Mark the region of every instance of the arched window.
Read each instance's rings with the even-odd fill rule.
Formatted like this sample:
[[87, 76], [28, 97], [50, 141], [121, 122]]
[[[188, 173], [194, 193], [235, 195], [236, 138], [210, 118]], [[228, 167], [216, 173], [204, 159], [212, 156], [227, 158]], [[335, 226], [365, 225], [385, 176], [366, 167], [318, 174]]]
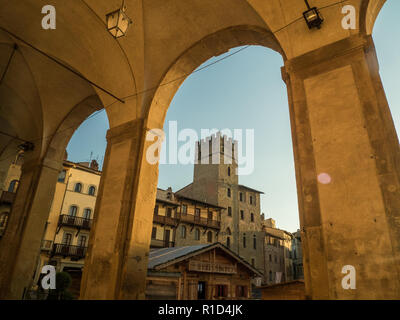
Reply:
[[82, 184], [80, 183], [76, 183], [75, 185], [74, 192], [79, 192], [80, 193], [82, 189]]
[[256, 235], [253, 235], [253, 248], [256, 249], [257, 244]]
[[94, 186], [90, 186], [88, 192], [88, 194], [94, 196], [95, 195], [96, 187]]
[[91, 218], [91, 214], [92, 210], [90, 208], [86, 208], [84, 209], [84, 213], [83, 217], [86, 219], [90, 219]]
[[213, 239], [213, 235], [211, 231], [210, 230], [207, 234], [207, 241], [210, 243], [212, 243]]
[[227, 247], [230, 248], [230, 237], [227, 237]]
[[181, 238], [184, 239], [186, 238], [186, 227], [182, 225], [181, 228]]
[[72, 216], [76, 216], [77, 214], [78, 209], [77, 206], [73, 205], [74, 206], [70, 206], [69, 211], [69, 215]]
[[199, 229], [195, 229], [195, 240], [200, 240], [200, 230]]
[[17, 191], [19, 181], [17, 180], [12, 180], [10, 183], [8, 190], [8, 192], [12, 192], [13, 193]]

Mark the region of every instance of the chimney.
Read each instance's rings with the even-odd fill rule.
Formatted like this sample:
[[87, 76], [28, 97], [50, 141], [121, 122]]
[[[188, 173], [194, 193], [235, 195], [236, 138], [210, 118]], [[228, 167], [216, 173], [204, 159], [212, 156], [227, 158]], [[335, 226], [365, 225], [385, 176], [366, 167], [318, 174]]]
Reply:
[[99, 170], [99, 166], [97, 161], [96, 160], [92, 160], [90, 164], [90, 168], [95, 170], [97, 171]]

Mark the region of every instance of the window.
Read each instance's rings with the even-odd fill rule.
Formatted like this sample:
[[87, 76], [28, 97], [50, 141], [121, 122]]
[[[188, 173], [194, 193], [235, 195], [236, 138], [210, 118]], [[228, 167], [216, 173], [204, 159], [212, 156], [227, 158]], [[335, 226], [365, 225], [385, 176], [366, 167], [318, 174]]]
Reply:
[[228, 290], [228, 286], [226, 285], [216, 285], [216, 296], [219, 297], [227, 297]]
[[228, 168], [228, 176], [232, 175], [231, 174], [231, 170], [229, 166]]
[[8, 192], [10, 192], [15, 193], [17, 190], [19, 182], [18, 180], [12, 180], [10, 183], [8, 190]]
[[251, 222], [254, 222], [254, 213], [251, 213]]
[[152, 239], [156, 239], [157, 232], [157, 228], [155, 227], [152, 228], [152, 233], [151, 237]]
[[257, 243], [256, 235], [253, 235], [253, 248], [256, 249]]
[[247, 286], [238, 285], [237, 287], [236, 285], [236, 297], [247, 298]]
[[86, 247], [86, 245], [87, 237], [83, 235], [82, 235], [79, 237], [78, 246], [82, 247]]
[[0, 227], [4, 227], [6, 224], [8, 216], [8, 214], [9, 213], [5, 212], [1, 214], [0, 219]]
[[227, 235], [231, 235], [231, 231], [229, 227], [228, 226], [226, 233]]
[[253, 196], [250, 196], [249, 199], [250, 204], [254, 203], [253, 202]]
[[230, 207], [228, 207], [228, 216], [232, 216], [232, 208]]
[[244, 211], [242, 210], [240, 210], [240, 216], [241, 220], [244, 220]]
[[182, 239], [186, 239], [186, 227], [185, 226], [181, 226], [181, 237]]
[[272, 278], [272, 272], [270, 269], [269, 274], [269, 281], [270, 281], [274, 280]]
[[230, 248], [230, 237], [227, 237], [227, 247]]
[[246, 248], [246, 236], [244, 233], [243, 238], [243, 248]]
[[255, 264], [255, 260], [253, 257], [251, 260], [251, 264], [254, 268]]
[[272, 262], [272, 257], [270, 253], [269, 256], [269, 261]]
[[210, 211], [208, 213], [208, 220], [213, 220], [213, 213], [214, 212]]
[[195, 229], [195, 240], [200, 240], [200, 230], [199, 229]]
[[231, 197], [231, 190], [229, 187], [227, 190], [227, 196], [230, 197]]
[[243, 192], [242, 194], [240, 191], [239, 196], [240, 201], [243, 201]]
[[82, 189], [82, 184], [80, 183], [76, 183], [75, 185], [74, 192], [79, 192], [80, 193]]
[[74, 206], [70, 206], [69, 213], [70, 216], [74, 216], [74, 218], [77, 214], [78, 209], [77, 206], [73, 205]]
[[84, 208], [84, 216], [82, 216], [86, 219], [90, 219], [91, 218], [91, 214], [92, 210], [90, 208], [86, 208], [85, 210]]
[[63, 236], [63, 239], [62, 244], [66, 245], [70, 245], [71, 243], [72, 235], [71, 233], [67, 233], [65, 232]]
[[201, 208], [195, 208], [195, 215], [196, 217], [200, 217], [201, 212], [200, 209]]
[[211, 231], [210, 230], [207, 234], [207, 240], [209, 243], [213, 243], [212, 242], [213, 235]]
[[62, 170], [59, 174], [58, 178], [58, 182], [64, 183], [65, 182], [66, 174], [66, 170]]
[[158, 215], [159, 207], [159, 205], [156, 205], [154, 209], [154, 214], [157, 215]]
[[166, 216], [169, 217], [173, 216], [172, 215], [172, 208], [167, 208]]
[[94, 196], [95, 194], [96, 189], [95, 186], [90, 186], [88, 192], [88, 194]]
[[183, 203], [182, 208], [182, 214], [185, 214], [186, 216], [187, 212], [187, 205], [184, 205]]

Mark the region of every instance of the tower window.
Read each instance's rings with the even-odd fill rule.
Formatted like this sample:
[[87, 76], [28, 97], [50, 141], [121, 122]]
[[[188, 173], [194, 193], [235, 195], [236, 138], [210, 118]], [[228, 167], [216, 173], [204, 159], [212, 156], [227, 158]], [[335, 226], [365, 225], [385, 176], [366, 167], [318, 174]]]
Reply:
[[243, 248], [246, 248], [246, 236], [244, 233], [243, 238]]
[[227, 247], [230, 248], [230, 237], [227, 237]]
[[240, 210], [240, 216], [241, 220], [244, 220], [244, 211], [242, 210]]
[[254, 222], [254, 213], [251, 213], [251, 222]]
[[231, 174], [231, 170], [229, 166], [228, 168], [228, 176], [232, 175]]
[[239, 197], [240, 201], [243, 201], [243, 193], [240, 192]]
[[256, 249], [257, 243], [256, 237], [254, 234], [253, 239], [253, 248]]
[[229, 187], [227, 190], [227, 196], [230, 197], [231, 197], [231, 190]]
[[232, 216], [232, 208], [230, 207], [228, 207], [228, 216]]

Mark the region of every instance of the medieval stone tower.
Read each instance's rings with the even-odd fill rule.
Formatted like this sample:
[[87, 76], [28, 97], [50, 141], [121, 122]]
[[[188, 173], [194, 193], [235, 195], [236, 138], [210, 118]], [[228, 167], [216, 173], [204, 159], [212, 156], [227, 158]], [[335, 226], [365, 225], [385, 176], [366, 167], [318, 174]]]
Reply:
[[263, 271], [263, 246], [264, 236], [261, 231], [260, 200], [260, 196], [261, 192], [240, 184], [237, 173], [238, 163], [237, 164], [238, 143], [229, 138], [218, 133], [201, 140], [196, 143], [196, 157], [195, 161], [193, 182], [176, 193], [183, 194], [204, 201], [212, 203], [225, 208], [222, 213], [221, 220], [221, 229], [218, 237], [218, 241], [224, 244], [244, 258], [248, 263], [252, 264], [257, 268]]

